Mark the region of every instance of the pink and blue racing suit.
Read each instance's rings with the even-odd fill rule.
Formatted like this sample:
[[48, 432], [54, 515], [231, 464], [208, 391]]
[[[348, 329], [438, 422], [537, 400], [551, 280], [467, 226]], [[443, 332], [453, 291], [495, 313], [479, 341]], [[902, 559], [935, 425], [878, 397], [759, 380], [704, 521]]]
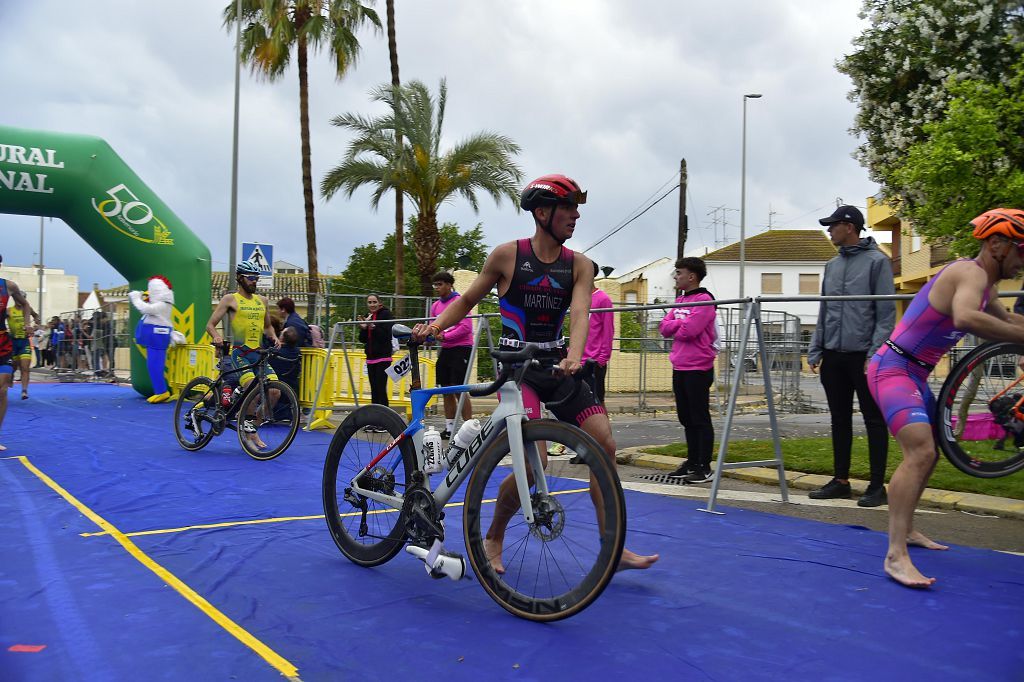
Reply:
[[[867, 373], [868, 386], [885, 419], [891, 433], [895, 435], [906, 425], [912, 423], [931, 423], [937, 402], [926, 381], [935, 364], [967, 333], [955, 328], [951, 316], [939, 312], [929, 303], [929, 294], [933, 285], [944, 272], [944, 267], [913, 298], [906, 312], [890, 336], [871, 359]], [[987, 290], [981, 304], [982, 311], [988, 305], [989, 294]]]

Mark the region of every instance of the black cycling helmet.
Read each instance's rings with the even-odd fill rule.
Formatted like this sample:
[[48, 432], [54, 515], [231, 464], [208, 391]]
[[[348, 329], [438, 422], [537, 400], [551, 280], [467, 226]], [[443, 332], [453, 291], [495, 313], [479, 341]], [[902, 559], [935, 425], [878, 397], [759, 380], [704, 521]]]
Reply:
[[[531, 211], [540, 207], [564, 204], [578, 205], [586, 203], [587, 192], [582, 190], [577, 182], [567, 176], [559, 174], [547, 174], [532, 181], [522, 190], [520, 205], [524, 210]], [[550, 229], [555, 212], [552, 212], [543, 228], [554, 236]], [[565, 241], [556, 239], [561, 245]]]
[[236, 276], [252, 276], [261, 274], [259, 268], [250, 261], [246, 260], [244, 261], [240, 261], [236, 266], [235, 270]]

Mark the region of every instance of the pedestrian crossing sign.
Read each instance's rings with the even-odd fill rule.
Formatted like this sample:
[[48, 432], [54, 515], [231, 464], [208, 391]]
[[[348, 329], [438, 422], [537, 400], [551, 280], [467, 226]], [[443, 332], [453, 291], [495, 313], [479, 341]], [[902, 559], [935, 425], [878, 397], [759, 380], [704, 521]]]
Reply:
[[255, 242], [244, 242], [242, 245], [242, 260], [251, 262], [260, 270], [260, 279], [258, 283], [258, 288], [272, 288], [273, 284], [273, 245], [263, 244]]

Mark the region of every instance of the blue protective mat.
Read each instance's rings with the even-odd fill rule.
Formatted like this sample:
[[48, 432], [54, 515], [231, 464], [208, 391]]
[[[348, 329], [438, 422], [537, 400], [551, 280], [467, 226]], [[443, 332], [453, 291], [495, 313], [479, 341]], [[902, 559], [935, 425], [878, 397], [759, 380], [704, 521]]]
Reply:
[[[619, 574], [597, 603], [575, 618], [546, 626], [515, 619], [492, 602], [476, 582], [431, 581], [418, 562], [402, 553], [386, 566], [366, 570], [349, 563], [334, 547], [320, 514], [320, 476], [329, 434], [301, 432], [292, 447], [277, 460], [259, 463], [242, 454], [233, 433], [227, 433], [196, 454], [178, 449], [171, 428], [172, 406], [150, 406], [129, 389], [95, 385], [33, 385], [30, 401], [12, 401], [2, 433], [8, 456], [22, 456], [123, 533], [279, 517], [295, 520], [132, 536], [138, 548], [297, 669], [302, 680], [380, 679], [440, 673], [451, 679], [608, 679], [614, 675], [701, 680], [861, 679], [1024, 680], [1024, 557], [962, 547], [914, 555], [922, 570], [941, 579], [931, 591], [911, 591], [886, 580], [880, 570], [886, 540], [881, 533], [735, 509], [720, 517], [697, 513], [695, 502], [628, 492], [631, 548], [663, 555], [650, 572]], [[101, 530], [16, 459], [0, 460], [0, 541], [5, 549], [0, 568], [0, 678], [7, 680], [120, 680], [141, 677], [172, 680], [281, 680], [281, 674], [107, 536], [80, 536]], [[452, 548], [461, 552], [460, 511], [448, 514]], [[9, 651], [15, 645], [46, 645], [37, 653]]]

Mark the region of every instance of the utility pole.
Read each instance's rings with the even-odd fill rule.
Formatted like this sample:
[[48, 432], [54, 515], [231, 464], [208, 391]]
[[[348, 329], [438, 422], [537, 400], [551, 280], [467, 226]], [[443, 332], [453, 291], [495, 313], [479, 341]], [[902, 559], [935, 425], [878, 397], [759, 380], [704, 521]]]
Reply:
[[686, 161], [684, 157], [680, 163], [679, 202], [678, 234], [677, 247], [677, 259], [684, 257], [685, 245], [688, 234], [688, 219], [686, 213], [686, 197], [688, 178]]

